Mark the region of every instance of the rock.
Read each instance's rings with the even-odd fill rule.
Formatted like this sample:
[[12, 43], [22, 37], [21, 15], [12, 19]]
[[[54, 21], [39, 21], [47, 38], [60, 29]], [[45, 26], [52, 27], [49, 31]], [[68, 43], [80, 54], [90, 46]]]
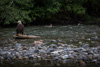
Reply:
[[[51, 63], [55, 62], [55, 63], [59, 62], [64, 63], [62, 62], [66, 63], [71, 61], [69, 60], [73, 60], [73, 62], [79, 61], [80, 63], [80, 65], [85, 65], [86, 63], [86, 62], [90, 61], [94, 61], [95, 58], [96, 61], [94, 62], [98, 62], [99, 64], [100, 60], [100, 50], [99, 46], [95, 47], [97, 46], [93, 47], [89, 47], [89, 44], [86, 44], [82, 46], [78, 47], [73, 45], [63, 44], [61, 43], [57, 45], [56, 44], [46, 45], [39, 45], [41, 46], [37, 45], [39, 46], [35, 45], [34, 46], [30, 45], [28, 46], [17, 43], [15, 45], [11, 45], [7, 47], [0, 47], [0, 60], [4, 60], [5, 59], [10, 60], [8, 59], [12, 60], [19, 59], [21, 61], [27, 60], [31, 61], [38, 60], [45, 60], [47, 59], [51, 61]], [[38, 64], [36, 64], [34, 65], [38, 66]]]
[[97, 46], [97, 49], [100, 50], [100, 46]]
[[91, 37], [91, 40], [99, 40], [99, 37], [97, 36], [93, 37]]
[[2, 51], [1, 47], [0, 49], [0, 53]]
[[39, 51], [40, 50], [36, 49], [35, 48], [34, 53], [39, 53]]
[[55, 40], [51, 40], [51, 42], [58, 42]]
[[82, 44], [82, 42], [79, 42], [79, 44]]
[[8, 59], [12, 59], [12, 57], [11, 52], [8, 52], [7, 57]]
[[86, 45], [81, 46], [86, 49], [87, 48], [89, 48], [89, 44], [84, 44]]
[[91, 61], [97, 63], [97, 59], [95, 59], [93, 60]]
[[65, 49], [68, 51], [72, 51], [72, 48], [69, 47]]
[[24, 45], [23, 50], [27, 50], [27, 47], [25, 46]]
[[53, 51], [55, 52], [51, 52], [51, 55], [55, 56], [59, 56], [59, 55], [58, 51]]
[[8, 53], [8, 51], [4, 51], [0, 52], [1, 55], [4, 55]]
[[69, 55], [65, 55], [60, 57], [63, 59], [67, 59], [69, 56]]
[[62, 52], [64, 50], [59, 50], [51, 52], [53, 54], [57, 54]]
[[81, 50], [78, 48], [74, 48], [74, 52], [79, 52]]
[[56, 48], [60, 49], [63, 49], [65, 47], [60, 46]]
[[29, 55], [29, 59], [32, 60], [30, 59], [36, 58], [35, 55]]
[[53, 52], [55, 50], [52, 48], [47, 48], [46, 52], [49, 53]]
[[92, 51], [93, 49], [93, 53], [98, 53], [98, 52], [97, 48], [93, 48]]
[[68, 58], [73, 59], [75, 58], [73, 54], [69, 54]]
[[43, 40], [37, 40], [39, 41], [34, 41], [33, 45], [34, 44], [35, 44], [39, 46], [43, 45]]
[[21, 47], [21, 44], [17, 43], [14, 45], [17, 47]]
[[97, 57], [97, 60], [99, 64], [100, 62], [100, 53]]
[[54, 48], [58, 47], [57, 46], [56, 44], [51, 44], [50, 46]]

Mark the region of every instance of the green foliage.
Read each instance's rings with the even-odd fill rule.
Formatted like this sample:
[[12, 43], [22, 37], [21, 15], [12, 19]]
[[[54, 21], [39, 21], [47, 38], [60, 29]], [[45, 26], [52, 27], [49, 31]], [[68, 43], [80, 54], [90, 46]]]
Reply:
[[51, 17], [51, 15], [56, 13], [60, 11], [60, 5], [61, 5], [58, 1], [54, 0], [36, 0], [34, 1], [35, 3], [36, 8], [35, 6], [33, 11], [32, 9], [32, 17], [34, 21], [34, 16], [35, 18], [36, 19], [46, 19]]
[[[69, 15], [73, 15], [75, 17], [79, 16], [83, 17], [83, 15], [95, 16], [93, 15], [95, 15], [100, 17], [100, 0], [0, 0], [0, 23], [5, 24], [16, 24], [16, 23], [18, 20], [22, 20], [24, 24], [27, 23], [29, 23], [33, 21], [34, 20], [36, 21], [41, 19], [42, 20], [48, 19], [52, 19], [52, 16], [56, 14], [59, 14], [61, 11], [63, 14], [63, 11], [68, 13]], [[70, 16], [64, 15], [67, 17], [68, 17]]]
[[79, 5], [75, 4], [71, 5], [67, 5], [66, 8], [67, 11], [72, 12], [72, 11], [76, 14], [83, 15], [81, 14], [85, 14], [85, 8]]
[[[4, 5], [0, 7], [1, 9], [0, 13], [1, 15], [0, 15], [1, 21], [4, 24], [16, 23], [18, 20], [22, 20], [25, 23], [25, 21], [31, 22], [31, 18], [29, 17], [29, 14], [30, 14], [30, 10], [27, 11], [27, 9], [29, 7], [25, 6], [25, 5], [27, 5], [27, 3], [29, 3], [29, 1], [28, 0], [26, 0], [25, 1], [23, 0], [23, 1], [22, 0], [10, 0], [10, 3], [9, 0], [6, 0], [6, 1], [5, 0], [2, 0], [2, 2], [0, 2], [1, 4], [0, 5]], [[15, 3], [18, 3], [21, 4], [21, 3], [24, 4], [24, 5], [20, 5], [20, 8], [19, 8], [19, 5]], [[6, 4], [7, 2], [8, 4]], [[27, 7], [26, 9], [25, 7]], [[12, 2], [12, 1], [14, 1]], [[26, 3], [26, 4], [25, 3]], [[6, 4], [6, 5], [5, 4]], [[25, 6], [25, 7], [24, 6]], [[25, 9], [24, 8], [25, 8]]]
[[70, 12], [68, 13], [72, 13], [72, 11], [75, 15], [76, 14], [80, 15], [85, 14], [86, 9], [82, 6], [86, 1], [87, 3], [87, 0], [63, 0], [63, 5], [65, 10], [68, 11]]

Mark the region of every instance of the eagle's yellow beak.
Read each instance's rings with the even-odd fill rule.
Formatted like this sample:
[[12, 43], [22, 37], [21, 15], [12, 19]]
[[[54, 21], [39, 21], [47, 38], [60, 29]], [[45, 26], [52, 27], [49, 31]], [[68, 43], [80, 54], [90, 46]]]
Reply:
[[17, 23], [21, 23], [20, 19]]

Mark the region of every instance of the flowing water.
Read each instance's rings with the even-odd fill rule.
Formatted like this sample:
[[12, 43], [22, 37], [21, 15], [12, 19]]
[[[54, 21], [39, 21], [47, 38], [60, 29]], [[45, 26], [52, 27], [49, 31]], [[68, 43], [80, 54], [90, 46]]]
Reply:
[[[90, 47], [95, 46], [100, 46], [100, 26], [94, 25], [79, 25], [81, 26], [75, 25], [68, 25], [66, 26], [55, 26], [51, 27], [39, 26], [31, 26], [25, 27], [24, 34], [29, 35], [34, 35], [39, 36], [42, 38], [34, 39], [15, 39], [14, 40], [13, 35], [16, 35], [16, 28], [0, 28], [0, 47], [7, 47], [9, 45], [15, 45], [17, 43], [23, 44], [30, 45], [35, 41], [39, 40], [43, 40], [44, 43], [48, 45], [52, 44], [53, 43], [57, 44], [58, 43], [62, 43], [72, 45], [81, 46], [87, 44], [89, 44]], [[17, 67], [15, 66], [19, 64], [20, 66], [20, 67], [25, 66], [25, 64], [24, 64], [21, 66], [20, 64], [20, 63], [15, 62], [17, 63], [13, 64], [13, 67]], [[32, 63], [27, 63], [26, 66], [28, 67], [32, 66]], [[74, 67], [75, 64], [71, 64], [73, 65], [69, 65], [69, 67]], [[44, 62], [40, 62], [42, 67], [43, 66], [46, 65], [42, 63]], [[94, 65], [92, 64], [86, 66], [90, 66], [90, 67]], [[9, 67], [10, 67], [10, 65], [6, 66]], [[63, 66], [67, 66], [65, 65], [63, 64]], [[48, 65], [48, 64], [49, 63], [45, 64]], [[5, 65], [7, 64], [6, 62]]]

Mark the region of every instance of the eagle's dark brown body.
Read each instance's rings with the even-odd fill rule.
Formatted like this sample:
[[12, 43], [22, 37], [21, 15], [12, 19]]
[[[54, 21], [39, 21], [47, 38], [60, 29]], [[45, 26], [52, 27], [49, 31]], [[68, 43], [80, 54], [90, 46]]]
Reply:
[[17, 36], [19, 34], [23, 34], [24, 30], [24, 25], [22, 24], [18, 24], [16, 28], [16, 30]]

